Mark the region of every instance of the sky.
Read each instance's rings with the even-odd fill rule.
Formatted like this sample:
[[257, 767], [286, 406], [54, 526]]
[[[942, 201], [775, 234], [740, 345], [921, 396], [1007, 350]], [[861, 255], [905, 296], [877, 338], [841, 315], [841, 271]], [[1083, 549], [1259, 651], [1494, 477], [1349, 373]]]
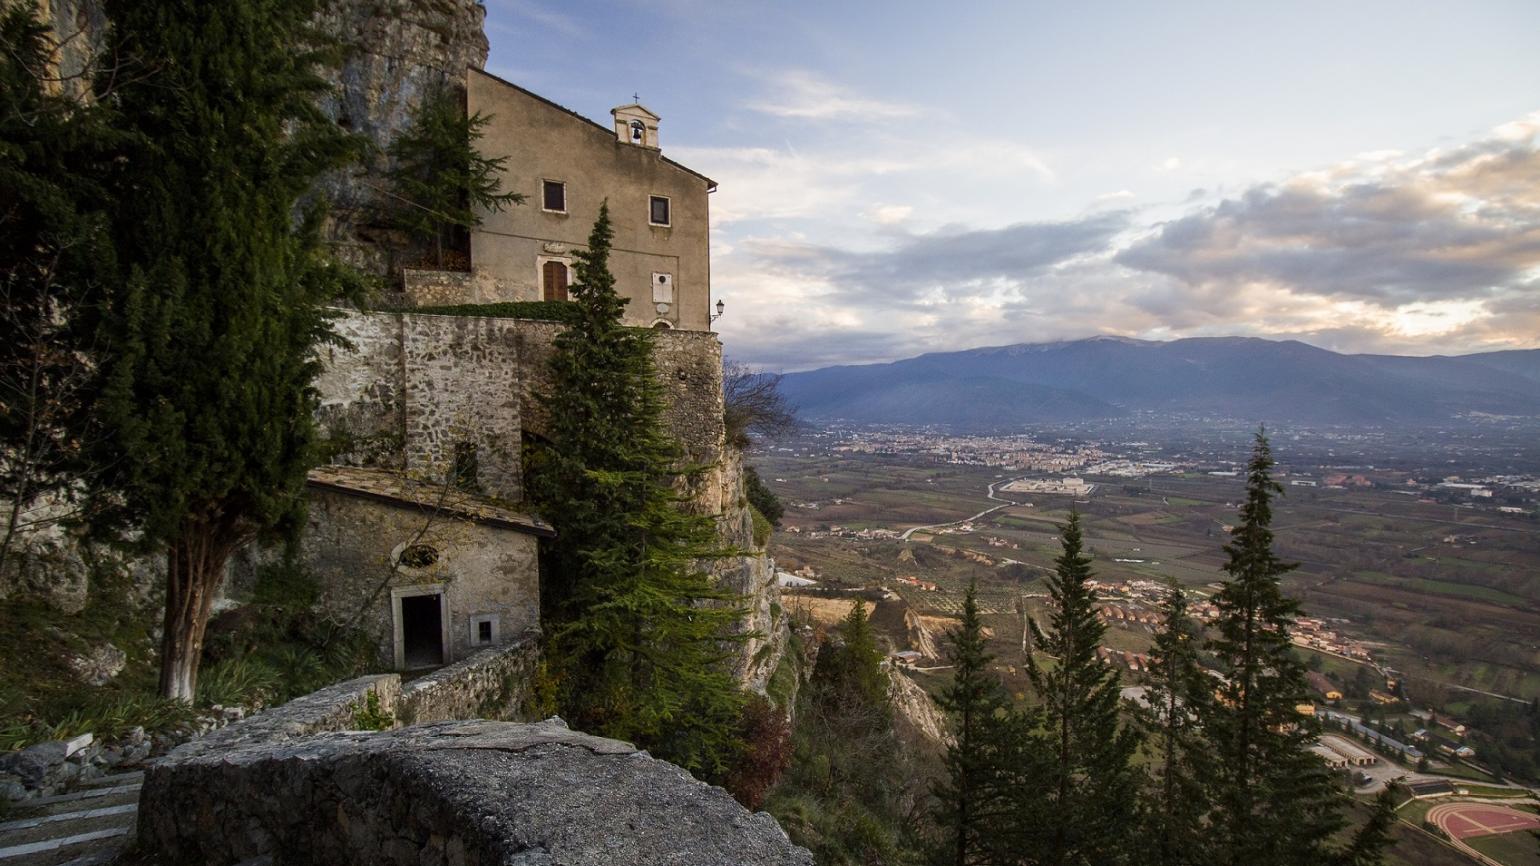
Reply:
[[1336, 351], [1433, 355], [1540, 346], [1540, 2], [1085, 2], [618, 0], [614, 2], [486, 0], [490, 71], [601, 122], [634, 94], [659, 116], [662, 152], [719, 182], [711, 198], [712, 291], [727, 309], [716, 325], [729, 358], [776, 371], [891, 360], [931, 351], [1114, 335], [1147, 339], [1237, 335], [1299, 340]]

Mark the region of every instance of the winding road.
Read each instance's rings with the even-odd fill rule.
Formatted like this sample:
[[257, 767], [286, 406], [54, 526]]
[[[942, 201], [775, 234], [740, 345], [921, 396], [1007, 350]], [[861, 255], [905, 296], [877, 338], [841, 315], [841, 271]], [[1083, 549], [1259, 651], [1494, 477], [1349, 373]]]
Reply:
[[988, 485], [986, 494], [988, 499], [1002, 504], [989, 508], [970, 517], [954, 521], [913, 527], [905, 531], [900, 535], [900, 539], [907, 541], [914, 532], [919, 531], [944, 528], [974, 521], [994, 512], [1021, 503], [1004, 499], [995, 495], [996, 487], [1021, 479], [1013, 478], [993, 482]]

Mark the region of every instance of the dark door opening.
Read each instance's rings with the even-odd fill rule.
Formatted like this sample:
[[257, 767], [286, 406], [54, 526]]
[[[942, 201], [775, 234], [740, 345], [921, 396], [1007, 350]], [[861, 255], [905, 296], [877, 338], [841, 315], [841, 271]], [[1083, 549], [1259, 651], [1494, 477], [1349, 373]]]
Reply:
[[400, 600], [401, 607], [404, 663], [408, 669], [443, 665], [444, 661], [442, 633], [441, 595], [404, 596]]

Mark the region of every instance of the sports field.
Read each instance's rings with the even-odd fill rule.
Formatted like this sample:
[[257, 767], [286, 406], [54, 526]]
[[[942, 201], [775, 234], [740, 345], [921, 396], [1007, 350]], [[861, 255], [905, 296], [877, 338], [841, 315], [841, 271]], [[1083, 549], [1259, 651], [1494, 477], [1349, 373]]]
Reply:
[[1508, 833], [1519, 831], [1540, 829], [1540, 815], [1498, 805], [1475, 803], [1446, 803], [1434, 806], [1427, 812], [1427, 820], [1454, 839], [1463, 840], [1473, 837]]

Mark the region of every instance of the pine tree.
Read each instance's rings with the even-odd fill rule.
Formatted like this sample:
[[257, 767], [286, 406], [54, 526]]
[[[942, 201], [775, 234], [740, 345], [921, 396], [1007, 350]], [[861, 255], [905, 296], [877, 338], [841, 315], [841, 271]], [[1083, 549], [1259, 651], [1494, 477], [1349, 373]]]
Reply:
[[883, 653], [879, 647], [863, 601], [858, 598], [840, 625], [840, 642], [821, 651], [817, 660], [818, 679], [839, 694], [863, 705], [887, 711], [889, 704], [889, 677], [882, 667]]
[[248, 541], [297, 517], [306, 470], [316, 461], [315, 392], [318, 344], [334, 339], [325, 304], [356, 284], [323, 257], [318, 240], [319, 210], [299, 211], [316, 178], [355, 159], [362, 148], [323, 116], [314, 103], [326, 86], [314, 69], [324, 59], [308, 27], [317, 7], [312, 0], [157, 0], [115, 0], [106, 7], [113, 26], [108, 58], [114, 67], [145, 70], [142, 76], [120, 83], [111, 100], [123, 127], [137, 139], [119, 164], [113, 232], [122, 281], [102, 324], [104, 386], [95, 413], [101, 425], [100, 499], [168, 560], [160, 690], [167, 698], [192, 699], [208, 613], [230, 554]]
[[[1226, 548], [1228, 581], [1215, 596], [1217, 636], [1208, 643], [1224, 678], [1215, 700], [1202, 704], [1201, 726], [1212, 760], [1209, 789], [1213, 805], [1207, 825], [1213, 863], [1241, 866], [1312, 864], [1342, 859], [1349, 855], [1332, 847], [1332, 837], [1345, 826], [1346, 798], [1326, 766], [1309, 748], [1318, 733], [1317, 721], [1295, 709], [1309, 700], [1303, 667], [1291, 649], [1290, 629], [1299, 613], [1298, 603], [1283, 593], [1280, 578], [1296, 566], [1281, 560], [1273, 550], [1272, 499], [1283, 491], [1270, 475], [1273, 462], [1266, 435], [1259, 431], [1247, 475], [1247, 494], [1237, 526]], [[1360, 836], [1351, 847], [1357, 862], [1373, 862], [1373, 840]]]
[[933, 788], [937, 804], [934, 820], [941, 833], [932, 862], [954, 866], [1014, 863], [1021, 847], [1024, 820], [1047, 804], [1029, 801], [1045, 766], [1032, 766], [1030, 757], [1045, 755], [1043, 748], [1026, 749], [1036, 718], [1016, 711], [999, 678], [988, 669], [994, 657], [988, 653], [973, 582], [966, 592], [961, 623], [947, 634], [953, 665], [953, 682], [936, 701], [953, 719], [953, 740], [947, 746], [944, 761], [947, 776]]
[[1157, 866], [1201, 863], [1205, 835], [1202, 824], [1208, 801], [1205, 785], [1209, 770], [1206, 748], [1195, 727], [1203, 704], [1210, 699], [1214, 683], [1198, 663], [1201, 630], [1189, 614], [1185, 594], [1173, 582], [1162, 607], [1162, 622], [1150, 655], [1148, 696], [1151, 710], [1149, 744], [1154, 754], [1153, 780], [1141, 818], [1147, 845], [1141, 852], [1141, 861]]
[[700, 563], [722, 554], [713, 517], [695, 512], [683, 494], [704, 470], [682, 464], [682, 451], [663, 426], [663, 392], [653, 367], [651, 332], [622, 326], [623, 300], [607, 265], [612, 233], [607, 207], [602, 208], [577, 267], [579, 283], [571, 292], [579, 315], [557, 339], [551, 363], [552, 389], [537, 396], [548, 415], [550, 440], [529, 450], [530, 494], [558, 533], [547, 558], [543, 593], [563, 714], [585, 730], [632, 741], [707, 778], [722, 779], [739, 750], [738, 723], [744, 698], [727, 664], [731, 651], [730, 627], [742, 616], [735, 597], [717, 587]]
[[480, 211], [500, 212], [510, 205], [524, 203], [524, 194], [501, 191], [500, 176], [508, 157], [487, 157], [475, 146], [492, 117], [479, 113], [467, 114], [463, 94], [447, 87], [426, 95], [411, 126], [392, 142], [388, 151], [392, 163], [387, 175], [393, 191], [392, 221], [419, 241], [431, 241], [437, 268], [444, 265], [444, 246], [456, 230], [467, 230], [481, 224]]
[[1044, 747], [1049, 751], [1050, 771], [1044, 782], [1049, 806], [1039, 820], [1049, 824], [1035, 835], [1039, 847], [1027, 861], [1045, 864], [1124, 862], [1133, 828], [1135, 803], [1132, 758], [1139, 744], [1135, 731], [1119, 722], [1119, 682], [1117, 673], [1098, 658], [1096, 651], [1105, 630], [1095, 611], [1089, 557], [1084, 556], [1079, 514], [1073, 511], [1062, 529], [1062, 552], [1055, 562], [1055, 575], [1049, 580], [1050, 610], [1047, 630], [1033, 626], [1037, 649], [1054, 660], [1053, 668], [1045, 668], [1029, 655], [1028, 675], [1044, 709]]

